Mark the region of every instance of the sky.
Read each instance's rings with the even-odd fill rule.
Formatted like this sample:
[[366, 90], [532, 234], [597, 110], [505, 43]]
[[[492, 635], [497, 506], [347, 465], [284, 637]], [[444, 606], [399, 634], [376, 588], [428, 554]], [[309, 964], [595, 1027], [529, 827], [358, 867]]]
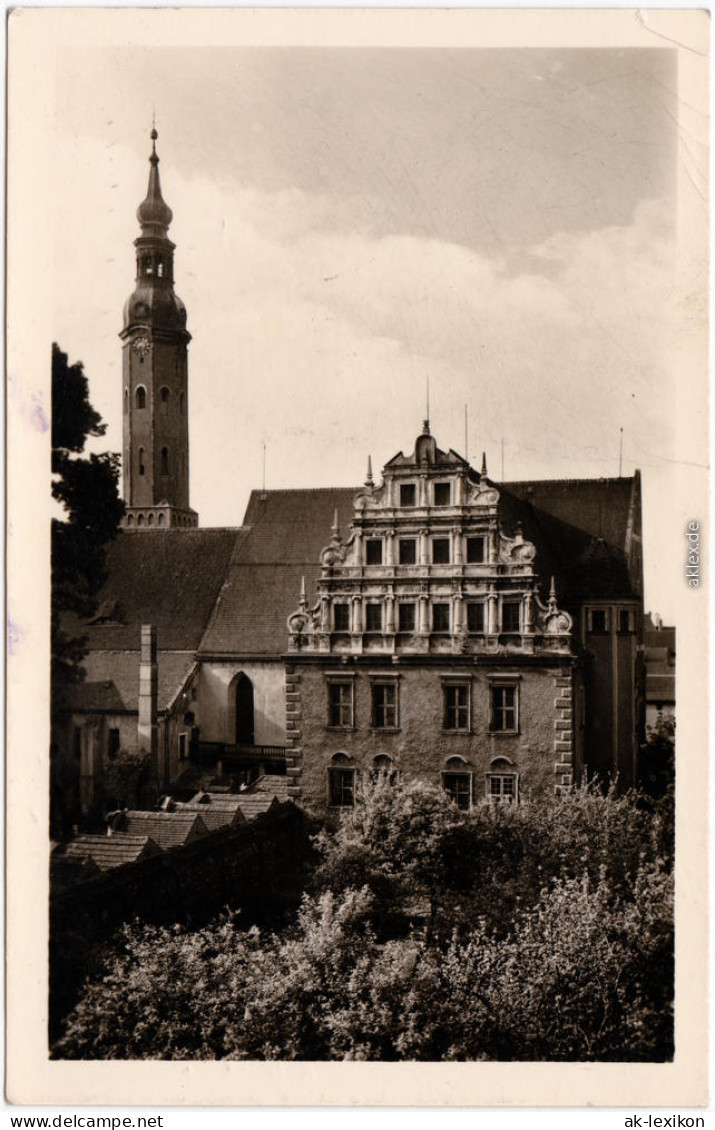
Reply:
[[156, 115], [163, 195], [174, 212], [175, 285], [188, 310], [191, 502], [203, 525], [240, 525], [250, 489], [262, 487], [264, 449], [267, 488], [361, 484], [369, 453], [377, 470], [399, 450], [409, 451], [421, 427], [429, 381], [431, 425], [438, 442], [479, 462], [485, 450], [491, 478], [615, 477], [622, 429], [622, 474], [644, 474], [646, 607], [673, 616], [659, 540], [666, 538], [657, 504], [674, 464], [676, 400], [674, 290], [676, 171], [675, 52], [665, 49], [194, 48], [128, 47], [62, 51], [54, 83], [54, 337], [71, 359], [84, 361], [93, 401], [109, 425], [102, 446], [121, 451], [121, 310], [133, 288], [137, 206], [146, 193], [152, 114]]

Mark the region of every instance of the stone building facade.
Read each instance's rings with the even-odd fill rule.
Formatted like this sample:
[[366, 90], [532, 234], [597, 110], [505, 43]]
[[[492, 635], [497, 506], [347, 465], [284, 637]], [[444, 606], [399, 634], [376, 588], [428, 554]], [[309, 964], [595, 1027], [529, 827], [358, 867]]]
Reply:
[[359, 781], [381, 769], [442, 784], [462, 808], [483, 798], [506, 799], [569, 787], [581, 769], [573, 706], [580, 668], [573, 648], [572, 617], [558, 607], [553, 577], [546, 598], [535, 566], [536, 546], [524, 538], [520, 525], [507, 535], [499, 517], [499, 492], [483, 468], [479, 474], [458, 453], [440, 451], [426, 421], [411, 456], [397, 455], [385, 466], [379, 487], [369, 471], [365, 487], [356, 494], [349, 535], [343, 539], [335, 522], [330, 543], [321, 551], [316, 603], [311, 607], [303, 590], [298, 608], [288, 619], [290, 659], [287, 666], [286, 734], [297, 762], [290, 770], [309, 807], [349, 805]]

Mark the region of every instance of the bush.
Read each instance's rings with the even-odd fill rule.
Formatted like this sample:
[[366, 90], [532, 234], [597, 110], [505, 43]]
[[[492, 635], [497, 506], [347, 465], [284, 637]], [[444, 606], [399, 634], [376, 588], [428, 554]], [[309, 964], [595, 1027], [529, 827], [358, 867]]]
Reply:
[[[664, 1060], [672, 1054], [673, 935], [670, 864], [659, 857], [658, 818], [630, 797], [605, 796], [588, 788], [546, 804], [482, 808], [462, 814], [438, 791], [422, 785], [392, 787], [383, 779], [360, 800], [334, 833], [322, 832], [317, 841], [323, 857], [313, 894], [305, 897], [295, 926], [276, 934], [240, 930], [236, 915], [195, 932], [134, 925], [123, 930], [107, 957], [102, 974], [89, 981], [52, 1054], [64, 1058], [126, 1058], [308, 1060]], [[414, 923], [387, 942], [379, 934], [384, 914], [397, 900]]]

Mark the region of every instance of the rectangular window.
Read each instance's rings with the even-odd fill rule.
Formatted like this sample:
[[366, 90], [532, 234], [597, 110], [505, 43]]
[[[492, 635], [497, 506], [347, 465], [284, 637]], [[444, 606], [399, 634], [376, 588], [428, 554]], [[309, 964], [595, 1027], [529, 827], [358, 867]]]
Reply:
[[115, 755], [119, 752], [120, 746], [120, 732], [118, 728], [110, 728], [108, 731], [107, 752], [110, 757]]
[[337, 603], [333, 605], [333, 615], [334, 631], [339, 632], [348, 632], [350, 628], [350, 611], [348, 603]]
[[381, 565], [383, 561], [383, 544], [382, 539], [368, 539], [366, 542], [366, 565]]
[[588, 628], [591, 633], [598, 634], [602, 634], [608, 632], [608, 624], [607, 611], [603, 609], [594, 609], [589, 611], [588, 616]]
[[415, 484], [400, 484], [400, 506], [405, 507], [414, 507], [416, 503], [416, 489]]
[[439, 482], [434, 484], [433, 492], [434, 506], [446, 506], [450, 505], [451, 499], [451, 484], [448, 482]]
[[330, 727], [350, 728], [353, 724], [353, 687], [352, 682], [329, 682], [328, 687], [328, 723]]
[[354, 779], [355, 773], [354, 769], [333, 768], [329, 770], [329, 802], [332, 807], [352, 807], [354, 803]]
[[483, 633], [485, 629], [485, 607], [483, 603], [471, 602], [467, 604], [467, 625], [469, 633]]
[[445, 790], [460, 809], [464, 810], [469, 809], [471, 802], [471, 773], [442, 773], [443, 786]]
[[443, 726], [445, 730], [469, 731], [469, 684], [454, 685], [444, 685], [443, 690]]
[[619, 633], [626, 634], [634, 631], [633, 613], [629, 610], [625, 609], [620, 609], [618, 617], [618, 627]]
[[415, 604], [406, 602], [398, 604], [398, 632], [415, 632], [416, 613]]
[[411, 565], [416, 563], [416, 539], [399, 539], [399, 564], [404, 565]]
[[183, 732], [178, 735], [178, 757], [179, 761], [184, 761], [187, 757], [187, 732]]
[[508, 802], [515, 801], [517, 797], [517, 778], [516, 774], [488, 774], [487, 778], [488, 786], [488, 796], [493, 801]]
[[372, 687], [373, 721], [373, 727], [380, 729], [393, 729], [397, 727], [397, 687], [395, 683], [374, 683]]
[[484, 537], [467, 537], [467, 563], [483, 563], [485, 560], [485, 541]]
[[521, 602], [517, 600], [502, 601], [502, 632], [507, 633], [516, 633], [520, 631], [520, 618]]
[[450, 560], [450, 538], [432, 538], [432, 562], [435, 564], [449, 564]]
[[366, 614], [365, 627], [366, 632], [378, 633], [382, 631], [382, 604], [367, 604], [365, 610]]
[[450, 631], [450, 606], [446, 603], [437, 603], [432, 606], [432, 631], [436, 633], [446, 633]]
[[518, 723], [517, 706], [517, 698], [518, 688], [513, 686], [492, 686], [491, 691], [491, 720], [490, 727], [493, 732], [516, 732]]

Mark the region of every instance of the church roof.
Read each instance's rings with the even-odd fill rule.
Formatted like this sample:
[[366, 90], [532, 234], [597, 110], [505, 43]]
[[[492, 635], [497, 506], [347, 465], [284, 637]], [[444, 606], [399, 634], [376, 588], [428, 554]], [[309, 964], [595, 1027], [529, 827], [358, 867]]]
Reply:
[[244, 536], [236, 543], [224, 585], [215, 609], [201, 643], [200, 652], [206, 654], [224, 654], [234, 652], [255, 655], [281, 655], [287, 648], [286, 620], [298, 600], [302, 576], [312, 593], [319, 573], [319, 552], [330, 541], [330, 531], [336, 509], [341, 533], [346, 536], [353, 513], [353, 500], [359, 487], [312, 490], [252, 491], [244, 520]]

